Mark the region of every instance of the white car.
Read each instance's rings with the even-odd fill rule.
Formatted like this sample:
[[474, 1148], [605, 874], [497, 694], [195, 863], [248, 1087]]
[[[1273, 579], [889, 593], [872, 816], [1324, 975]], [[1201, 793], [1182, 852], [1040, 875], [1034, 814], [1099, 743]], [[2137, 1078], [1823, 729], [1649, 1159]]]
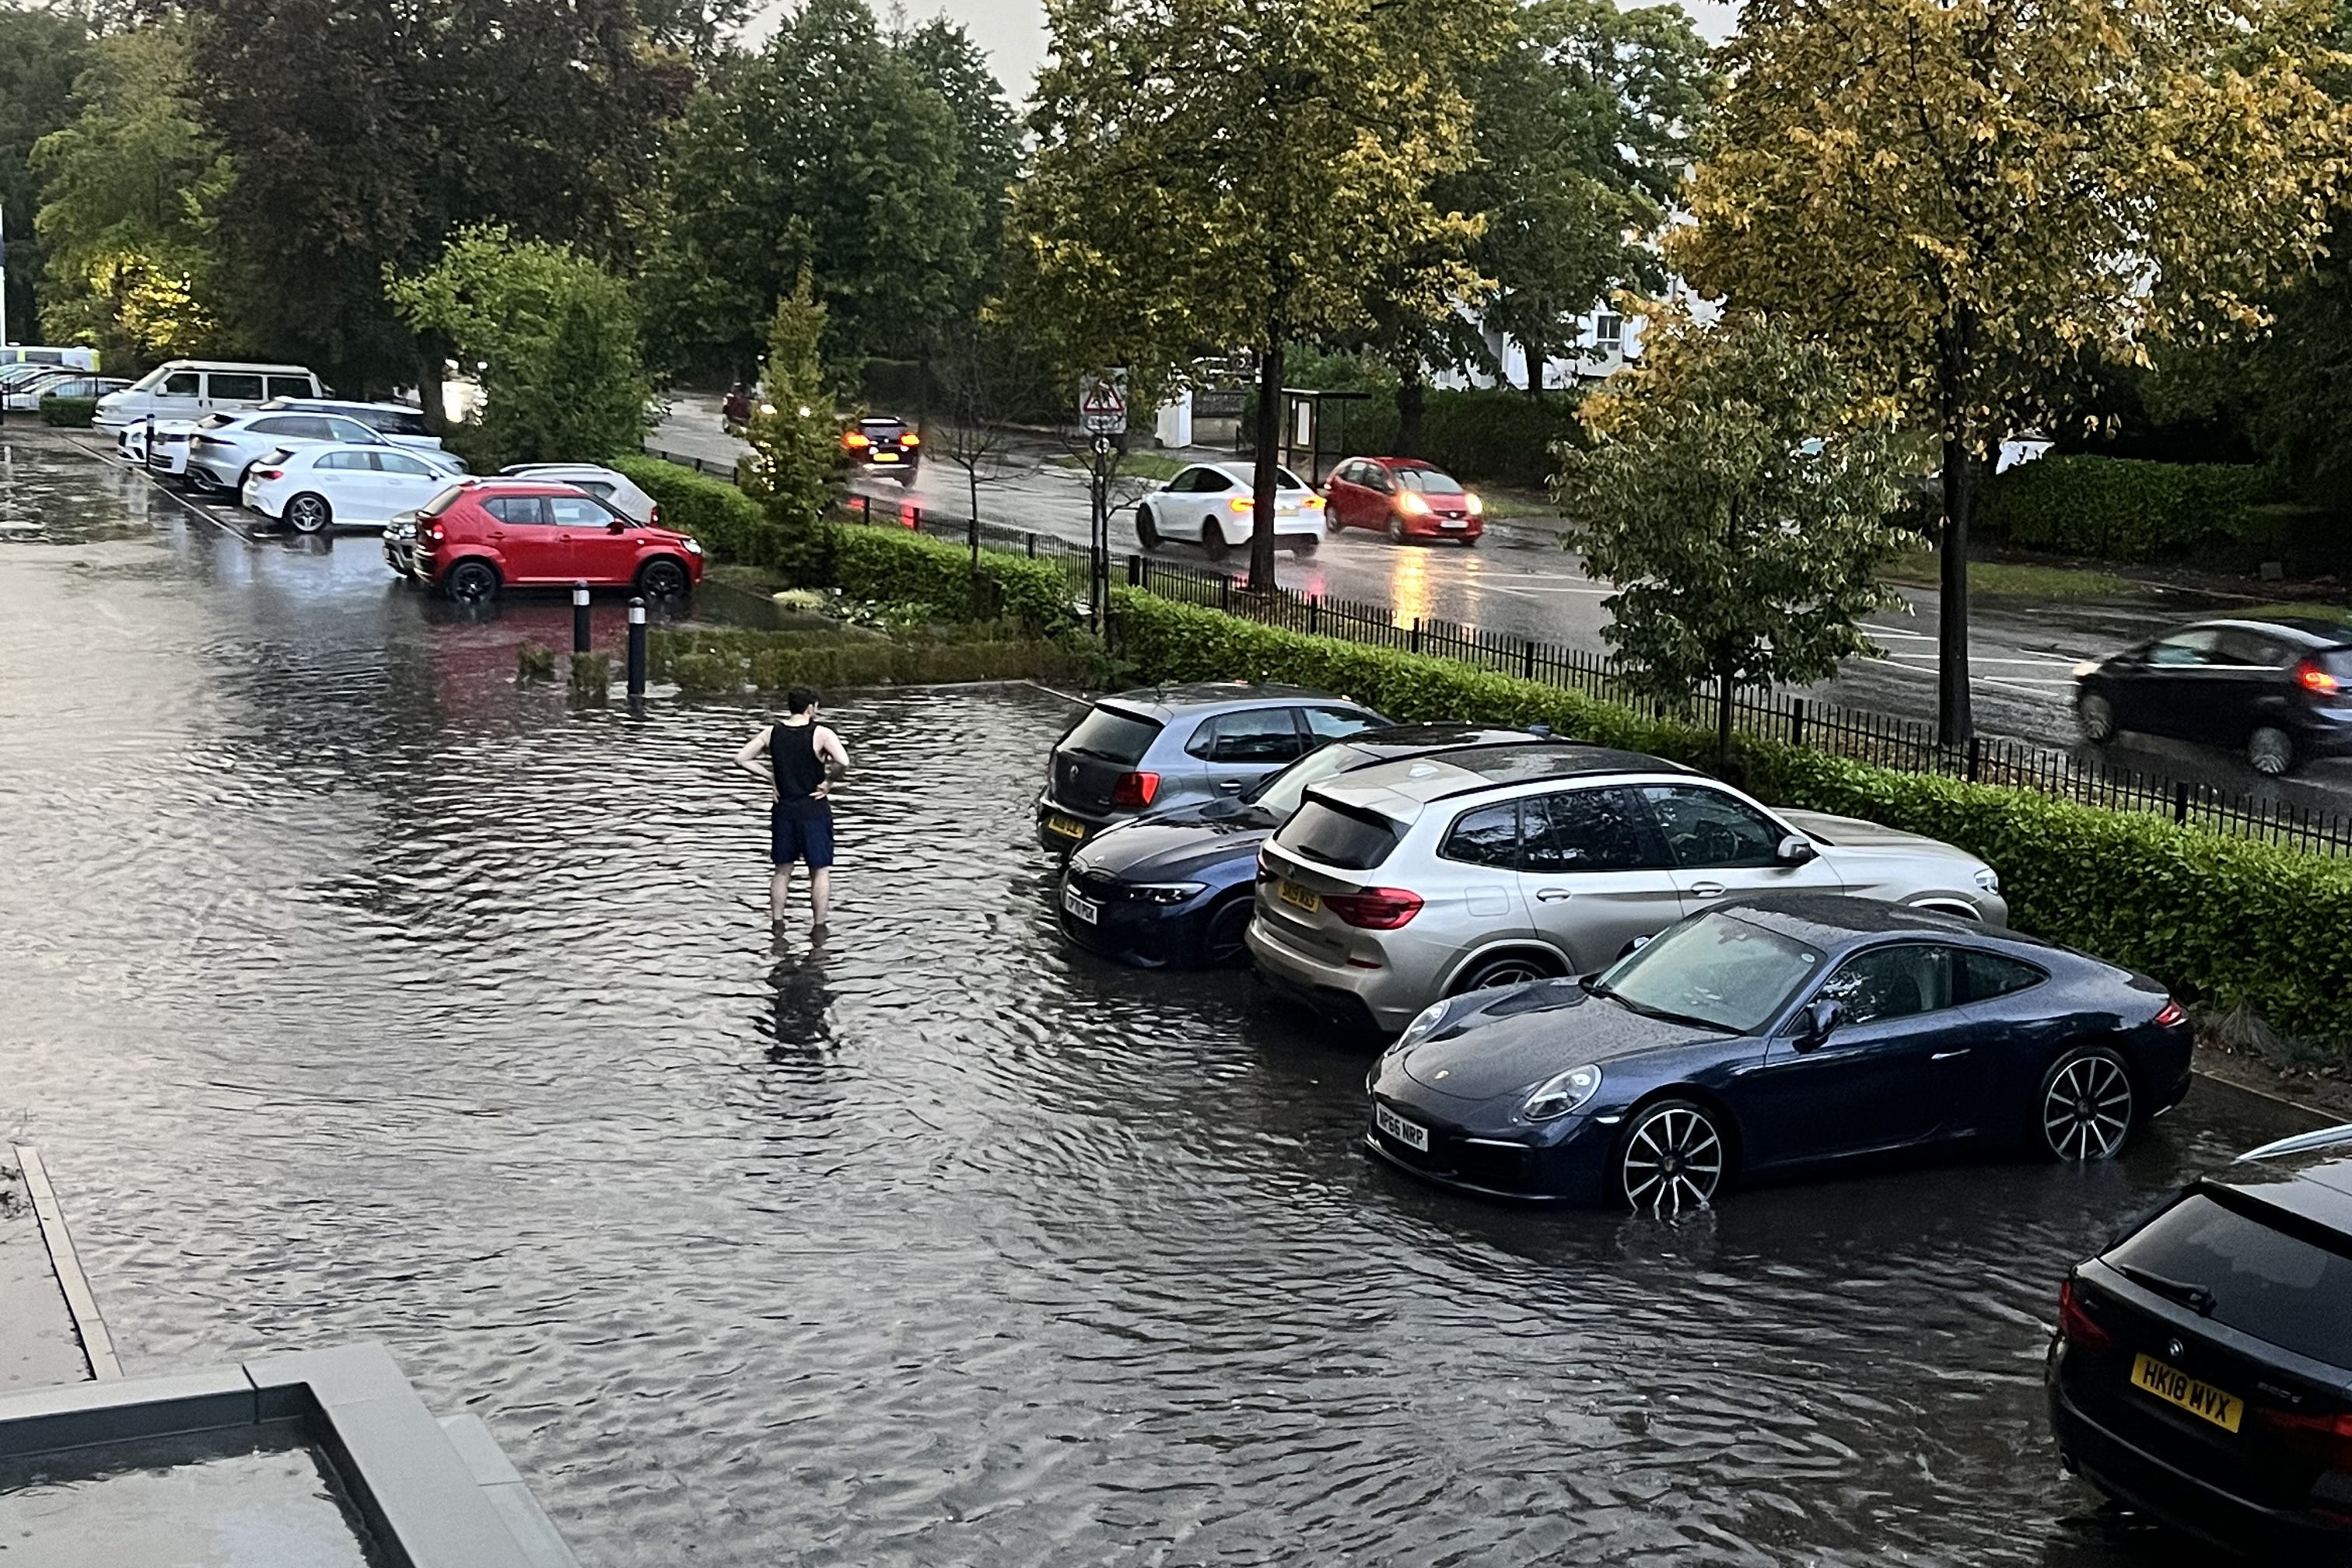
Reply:
[[[189, 439], [196, 428], [196, 420], [153, 420], [121, 426], [117, 431], [119, 455], [126, 461], [157, 474], [177, 476], [185, 472]], [[152, 429], [153, 440], [151, 453], [148, 437]]]
[[639, 524], [655, 526], [659, 524], [659, 507], [653, 498], [623, 475], [608, 468], [586, 463], [537, 463], [508, 466], [500, 470], [500, 476], [569, 483], [594, 496]]
[[[232, 493], [240, 491], [248, 468], [277, 449], [314, 443], [394, 447], [393, 441], [369, 426], [346, 416], [275, 409], [215, 414], [199, 422], [188, 440], [184, 468], [187, 479]], [[436, 447], [401, 446], [394, 448], [407, 452], [444, 474], [462, 472], [462, 462]]]
[[340, 443], [280, 448], [268, 455], [247, 471], [240, 494], [244, 506], [302, 533], [317, 533], [331, 526], [386, 526], [396, 514], [419, 509], [450, 483], [451, 476], [427, 460], [427, 453], [381, 444]]
[[[1148, 550], [1166, 541], [1197, 541], [1211, 559], [1222, 558], [1231, 547], [1246, 546], [1252, 538], [1255, 513], [1251, 467], [1244, 463], [1195, 465], [1181, 471], [1139, 504], [1136, 525], [1139, 541]], [[1303, 554], [1314, 552], [1324, 534], [1324, 499], [1286, 468], [1277, 467], [1275, 530], [1276, 546]]]

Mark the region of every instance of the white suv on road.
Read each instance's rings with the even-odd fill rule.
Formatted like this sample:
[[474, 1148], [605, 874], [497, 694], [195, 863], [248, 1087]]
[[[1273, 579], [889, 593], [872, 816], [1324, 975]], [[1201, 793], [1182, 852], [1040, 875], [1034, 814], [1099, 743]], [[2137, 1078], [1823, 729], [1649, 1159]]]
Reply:
[[1770, 810], [1718, 781], [1653, 757], [1611, 750], [1501, 747], [1388, 763], [1347, 773], [1310, 789], [1300, 810], [1263, 848], [1248, 947], [1273, 986], [1329, 1015], [1392, 1034], [1432, 1001], [1471, 989], [1599, 970], [1664, 926], [1728, 896], [1790, 888], [1843, 892], [2005, 925], [2008, 913], [1994, 872], [1979, 858], [1935, 840], [1837, 816]]

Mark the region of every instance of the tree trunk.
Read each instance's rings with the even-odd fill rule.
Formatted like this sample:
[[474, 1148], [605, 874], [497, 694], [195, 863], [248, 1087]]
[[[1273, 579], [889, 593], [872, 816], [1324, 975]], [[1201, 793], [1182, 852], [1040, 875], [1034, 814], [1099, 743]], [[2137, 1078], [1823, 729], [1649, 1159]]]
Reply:
[[446, 437], [449, 429], [443, 384], [446, 357], [428, 336], [416, 342], [417, 387], [421, 415], [427, 430], [436, 436]]
[[1279, 448], [1282, 430], [1285, 352], [1278, 325], [1260, 350], [1256, 436], [1253, 479], [1253, 525], [1248, 586], [1251, 592], [1270, 593], [1276, 586], [1274, 528]]
[[1417, 368], [1402, 374], [1396, 395], [1398, 423], [1396, 454], [1402, 457], [1419, 457], [1422, 450], [1427, 387]]
[[1523, 352], [1527, 359], [1526, 389], [1530, 397], [1539, 398], [1543, 393], [1544, 343], [1540, 338], [1530, 335], [1522, 339]]
[[1966, 405], [1967, 370], [1973, 345], [1973, 317], [1964, 310], [1955, 323], [1939, 334], [1939, 389], [1943, 430], [1942, 457], [1943, 519], [1939, 608], [1938, 740], [1946, 747], [1965, 746], [1973, 734], [1969, 640], [1969, 530], [1976, 486], [1976, 464]]

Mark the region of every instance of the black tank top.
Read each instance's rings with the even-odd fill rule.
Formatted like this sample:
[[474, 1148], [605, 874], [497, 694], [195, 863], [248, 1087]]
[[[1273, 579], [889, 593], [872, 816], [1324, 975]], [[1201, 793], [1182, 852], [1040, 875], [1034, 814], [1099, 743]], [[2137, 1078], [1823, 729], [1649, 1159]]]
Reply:
[[814, 744], [814, 722], [794, 725], [780, 723], [771, 727], [769, 751], [776, 794], [776, 813], [782, 816], [805, 819], [829, 816], [829, 803], [814, 796], [814, 791], [825, 782], [824, 765], [816, 754]]

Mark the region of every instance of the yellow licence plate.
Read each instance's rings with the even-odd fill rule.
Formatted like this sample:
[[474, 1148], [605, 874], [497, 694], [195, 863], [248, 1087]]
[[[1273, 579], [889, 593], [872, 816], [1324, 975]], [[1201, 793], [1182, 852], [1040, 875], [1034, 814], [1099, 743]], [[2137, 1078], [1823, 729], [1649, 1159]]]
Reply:
[[1311, 890], [1286, 880], [1278, 882], [1277, 895], [1281, 900], [1309, 913], [1318, 912], [1320, 908], [1320, 897]]
[[1055, 814], [1048, 816], [1046, 823], [1047, 832], [1075, 839], [1084, 839], [1087, 830], [1084, 825], [1076, 820], [1062, 815]]
[[2239, 1432], [2244, 1408], [2242, 1399], [2190, 1378], [2167, 1364], [2143, 1353], [2136, 1356], [2130, 1381], [2137, 1387], [2231, 1433]]

